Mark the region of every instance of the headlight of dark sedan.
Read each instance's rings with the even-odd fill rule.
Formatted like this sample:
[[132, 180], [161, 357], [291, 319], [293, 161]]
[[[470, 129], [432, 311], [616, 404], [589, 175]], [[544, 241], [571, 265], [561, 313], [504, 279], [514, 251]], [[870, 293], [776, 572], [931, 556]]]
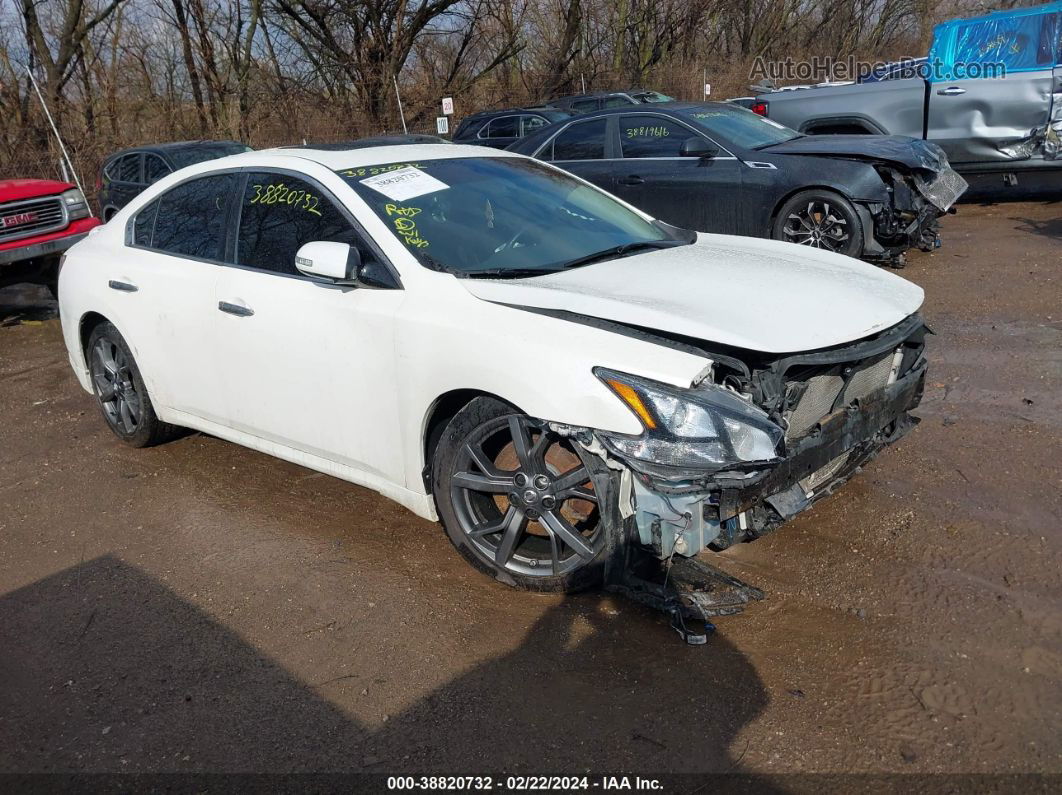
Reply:
[[601, 434], [607, 447], [619, 455], [657, 464], [686, 468], [719, 469], [734, 465], [776, 460], [785, 431], [770, 420], [766, 413], [729, 390], [712, 384], [704, 384], [692, 389], [682, 389], [635, 376], [595, 367], [594, 372], [641, 421], [645, 431], [639, 436]]

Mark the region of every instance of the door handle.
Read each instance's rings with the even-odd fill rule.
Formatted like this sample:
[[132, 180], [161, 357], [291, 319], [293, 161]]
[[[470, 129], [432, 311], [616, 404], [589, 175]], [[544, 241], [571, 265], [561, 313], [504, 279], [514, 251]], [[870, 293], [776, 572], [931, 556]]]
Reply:
[[129, 282], [117, 280], [110, 280], [107, 285], [112, 289], [125, 292], [137, 292], [138, 288], [136, 285]]
[[254, 311], [249, 307], [239, 304], [226, 301], [219, 301], [218, 305], [218, 309], [223, 312], [241, 317], [248, 317], [253, 315]]
[[966, 93], [966, 89], [956, 86], [952, 86], [947, 88], [938, 90], [936, 93], [942, 96], [954, 96]]
[[644, 184], [645, 180], [641, 177], [636, 175], [631, 175], [620, 179], [619, 178], [619, 183], [623, 185], [631, 186]]

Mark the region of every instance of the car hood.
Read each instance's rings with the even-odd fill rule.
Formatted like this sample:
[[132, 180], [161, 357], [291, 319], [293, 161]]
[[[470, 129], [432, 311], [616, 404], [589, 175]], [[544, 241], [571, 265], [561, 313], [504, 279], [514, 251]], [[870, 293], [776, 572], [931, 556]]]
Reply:
[[948, 164], [945, 154], [936, 144], [903, 136], [855, 135], [808, 135], [764, 148], [760, 151], [771, 154], [837, 156], [889, 162], [913, 169], [924, 169], [934, 172], [941, 172]]
[[0, 202], [15, 201], [55, 195], [76, 187], [69, 183], [51, 180], [35, 179], [15, 179], [0, 180]]
[[514, 280], [462, 279], [461, 284], [479, 299], [520, 307], [562, 311], [729, 346], [768, 353], [803, 352], [853, 342], [892, 326], [918, 310], [923, 300], [922, 288], [895, 275], [852, 258], [788, 243], [731, 236], [701, 234], [694, 244], [602, 262], [564, 272]]

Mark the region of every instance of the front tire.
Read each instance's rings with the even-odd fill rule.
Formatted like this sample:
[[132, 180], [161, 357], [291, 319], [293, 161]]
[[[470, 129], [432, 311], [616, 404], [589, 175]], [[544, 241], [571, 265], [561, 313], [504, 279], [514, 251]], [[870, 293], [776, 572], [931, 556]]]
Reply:
[[472, 401], [453, 418], [441, 438], [433, 463], [433, 489], [439, 514], [450, 541], [472, 565], [503, 583], [526, 590], [572, 592], [602, 584], [609, 541], [610, 511], [602, 512], [595, 483], [595, 465], [578, 445], [550, 430], [547, 424], [527, 416], [495, 398], [481, 397]]
[[860, 219], [853, 205], [841, 195], [829, 190], [807, 190], [795, 195], [782, 205], [775, 218], [771, 234], [774, 239], [817, 248], [849, 256], [860, 257], [863, 251], [864, 236]]
[[171, 439], [179, 431], [176, 427], [159, 420], [138, 367], [127, 343], [115, 327], [108, 321], [97, 326], [90, 335], [86, 350], [93, 390], [98, 405], [108, 426], [117, 437], [130, 446], [139, 448], [155, 445]]

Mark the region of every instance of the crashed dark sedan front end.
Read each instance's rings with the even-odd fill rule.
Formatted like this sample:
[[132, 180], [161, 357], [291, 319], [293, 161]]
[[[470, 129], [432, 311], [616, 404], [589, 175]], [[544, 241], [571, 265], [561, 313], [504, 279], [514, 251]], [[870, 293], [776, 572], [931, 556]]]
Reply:
[[939, 221], [966, 189], [966, 182], [951, 168], [942, 150], [934, 144], [903, 136], [845, 135], [803, 135], [730, 103], [673, 103], [635, 110], [611, 109], [583, 115], [539, 131], [510, 148], [553, 163], [609, 191], [656, 218], [679, 227], [717, 234], [734, 234], [775, 239], [852, 256], [878, 264], [903, 265], [905, 252], [912, 247], [930, 250], [940, 245]]
[[[939, 219], [951, 210], [968, 187], [966, 181], [951, 167], [943, 150], [934, 143], [900, 136], [846, 135], [814, 135], [800, 137], [768, 148], [764, 153], [781, 159], [772, 162], [794, 164], [794, 158], [803, 161], [798, 167], [811, 168], [824, 158], [845, 160], [865, 170], [863, 177], [855, 181], [867, 186], [851, 197], [863, 221], [865, 240], [864, 258], [894, 265], [903, 265], [903, 255], [910, 247], [928, 251], [940, 246]], [[877, 178], [870, 178], [870, 169]]]

